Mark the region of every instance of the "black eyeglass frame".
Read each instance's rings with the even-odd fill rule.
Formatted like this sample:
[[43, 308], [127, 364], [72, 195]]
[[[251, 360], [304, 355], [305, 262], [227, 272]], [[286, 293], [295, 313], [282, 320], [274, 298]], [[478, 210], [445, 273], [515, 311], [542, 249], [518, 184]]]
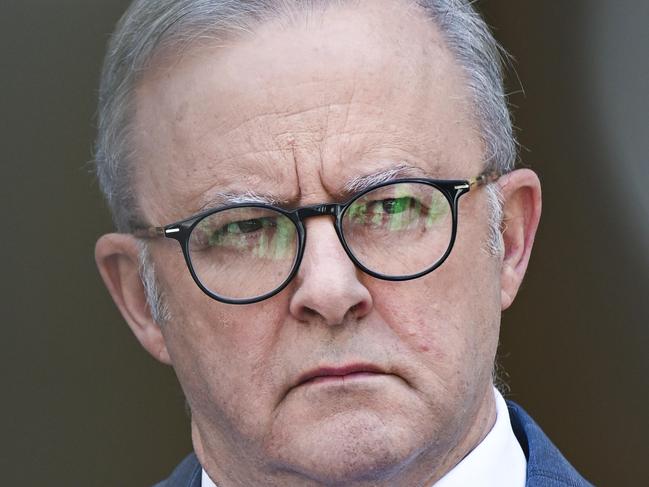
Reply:
[[[305, 250], [307, 233], [304, 221], [308, 218], [327, 215], [334, 216], [334, 227], [339, 240], [348, 256], [355, 266], [368, 275], [382, 280], [393, 281], [404, 281], [419, 278], [438, 268], [449, 256], [456, 241], [458, 217], [458, 201], [461, 196], [476, 188], [498, 179], [501, 174], [494, 172], [485, 172], [470, 180], [444, 180], [424, 178], [406, 178], [387, 181], [371, 186], [356, 194], [343, 203], [329, 203], [310, 205], [290, 210], [262, 203], [237, 203], [207, 210], [184, 220], [159, 227], [136, 228], [132, 233], [135, 237], [148, 239], [163, 237], [174, 239], [180, 244], [187, 266], [194, 281], [205, 294], [218, 301], [229, 304], [250, 304], [262, 301], [279, 293], [288, 285], [298, 272]], [[427, 269], [414, 274], [399, 276], [391, 276], [375, 272], [363, 265], [354, 255], [346, 241], [342, 229], [342, 218], [353, 203], [366, 194], [379, 188], [400, 183], [415, 183], [428, 185], [436, 188], [445, 196], [451, 208], [452, 216], [452, 229], [448, 247], [440, 259]], [[206, 287], [195, 272], [191, 259], [189, 248], [189, 238], [193, 230], [200, 221], [209, 216], [223, 211], [241, 207], [270, 209], [283, 215], [292, 221], [298, 232], [298, 249], [292, 268], [286, 279], [274, 290], [254, 298], [234, 299], [218, 295]]]

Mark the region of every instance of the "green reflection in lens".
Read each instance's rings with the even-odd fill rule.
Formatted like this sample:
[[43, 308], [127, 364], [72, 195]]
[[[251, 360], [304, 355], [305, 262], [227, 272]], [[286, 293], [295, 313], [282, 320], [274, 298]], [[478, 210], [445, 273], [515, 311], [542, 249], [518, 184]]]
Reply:
[[[194, 230], [196, 242], [204, 241], [204, 247], [225, 251], [239, 253], [238, 258], [260, 258], [272, 260], [281, 260], [292, 257], [295, 252], [295, 240], [296, 230], [291, 220], [282, 215], [243, 219], [237, 219], [243, 210], [222, 213], [219, 220], [208, 218], [200, 222]], [[231, 216], [231, 221], [227, 221], [227, 216]], [[204, 236], [200, 237], [199, 232]]]
[[426, 228], [430, 228], [448, 213], [449, 207], [448, 203], [443, 195], [440, 193], [434, 195], [427, 213], [425, 224]]
[[346, 220], [353, 226], [376, 230], [380, 229], [394, 233], [417, 229], [429, 229], [439, 222], [448, 213], [449, 207], [444, 195], [434, 188], [430, 187], [425, 188], [421, 185], [403, 184], [386, 188], [390, 194], [380, 191], [366, 195], [360, 200], [352, 204], [346, 212]]
[[283, 260], [290, 257], [293, 257], [294, 249], [295, 228], [291, 221], [284, 216], [275, 217], [272, 228], [267, 227], [268, 231], [262, 232], [257, 243], [251, 250], [252, 256], [272, 260]]
[[346, 216], [349, 221], [353, 224], [364, 224], [365, 222], [367, 210], [367, 205], [359, 203], [353, 203], [348, 210]]
[[[396, 196], [398, 197], [387, 201], [389, 205], [388, 218], [387, 226], [389, 231], [395, 232], [404, 230], [412, 225], [413, 219], [417, 218], [418, 213], [421, 203], [417, 200], [409, 196]], [[397, 192], [401, 192], [405, 194], [405, 189], [397, 188]]]

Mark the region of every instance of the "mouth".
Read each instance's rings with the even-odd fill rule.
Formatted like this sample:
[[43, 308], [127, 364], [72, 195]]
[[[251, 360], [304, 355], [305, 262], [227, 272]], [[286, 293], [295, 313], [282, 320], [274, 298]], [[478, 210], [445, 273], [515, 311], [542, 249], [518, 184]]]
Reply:
[[309, 371], [301, 376], [297, 383], [296, 387], [304, 385], [312, 385], [324, 383], [337, 382], [343, 383], [349, 381], [366, 379], [381, 376], [385, 376], [389, 374], [375, 365], [367, 364], [351, 364], [343, 366], [323, 366]]

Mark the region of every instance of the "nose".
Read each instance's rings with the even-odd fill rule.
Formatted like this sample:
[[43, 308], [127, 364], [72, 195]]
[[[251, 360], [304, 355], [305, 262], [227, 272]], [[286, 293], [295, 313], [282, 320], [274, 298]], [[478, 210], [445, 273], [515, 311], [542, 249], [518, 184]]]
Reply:
[[350, 319], [358, 319], [366, 315], [372, 309], [372, 298], [368, 289], [359, 279], [360, 272], [346, 254], [337, 236], [330, 217], [323, 216], [310, 219], [307, 224], [307, 241], [303, 259], [296, 277], [296, 287], [289, 305], [291, 314], [301, 321], [309, 321], [318, 319], [331, 326], [343, 324]]

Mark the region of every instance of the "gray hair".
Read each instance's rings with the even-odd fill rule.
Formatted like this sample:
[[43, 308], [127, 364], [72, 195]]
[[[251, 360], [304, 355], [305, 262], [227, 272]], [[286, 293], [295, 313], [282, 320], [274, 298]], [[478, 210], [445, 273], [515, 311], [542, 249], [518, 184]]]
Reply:
[[146, 301], [154, 321], [159, 324], [165, 323], [171, 320], [171, 315], [166, 297], [160, 288], [155, 273], [155, 267], [150, 255], [149, 247], [144, 239], [138, 242], [139, 256], [139, 274], [145, 291]]
[[[253, 31], [255, 27], [273, 18], [290, 17], [298, 9], [312, 9], [346, 2], [342, 0], [135, 0], [120, 20], [110, 40], [101, 76], [98, 110], [98, 133], [95, 151], [95, 164], [100, 187], [109, 205], [117, 229], [124, 232], [131, 231], [139, 220], [136, 197], [132, 187], [136, 149], [131, 135], [135, 111], [134, 94], [140, 76], [146, 71], [156, 53], [162, 50], [181, 49], [197, 39], [205, 38], [215, 42]], [[407, 0], [423, 8], [436, 25], [450, 50], [465, 74], [484, 148], [485, 169], [504, 173], [512, 170], [518, 153], [503, 85], [503, 52], [483, 20], [469, 0]], [[493, 218], [489, 251], [498, 251], [500, 217], [498, 197], [494, 189], [489, 192]]]

